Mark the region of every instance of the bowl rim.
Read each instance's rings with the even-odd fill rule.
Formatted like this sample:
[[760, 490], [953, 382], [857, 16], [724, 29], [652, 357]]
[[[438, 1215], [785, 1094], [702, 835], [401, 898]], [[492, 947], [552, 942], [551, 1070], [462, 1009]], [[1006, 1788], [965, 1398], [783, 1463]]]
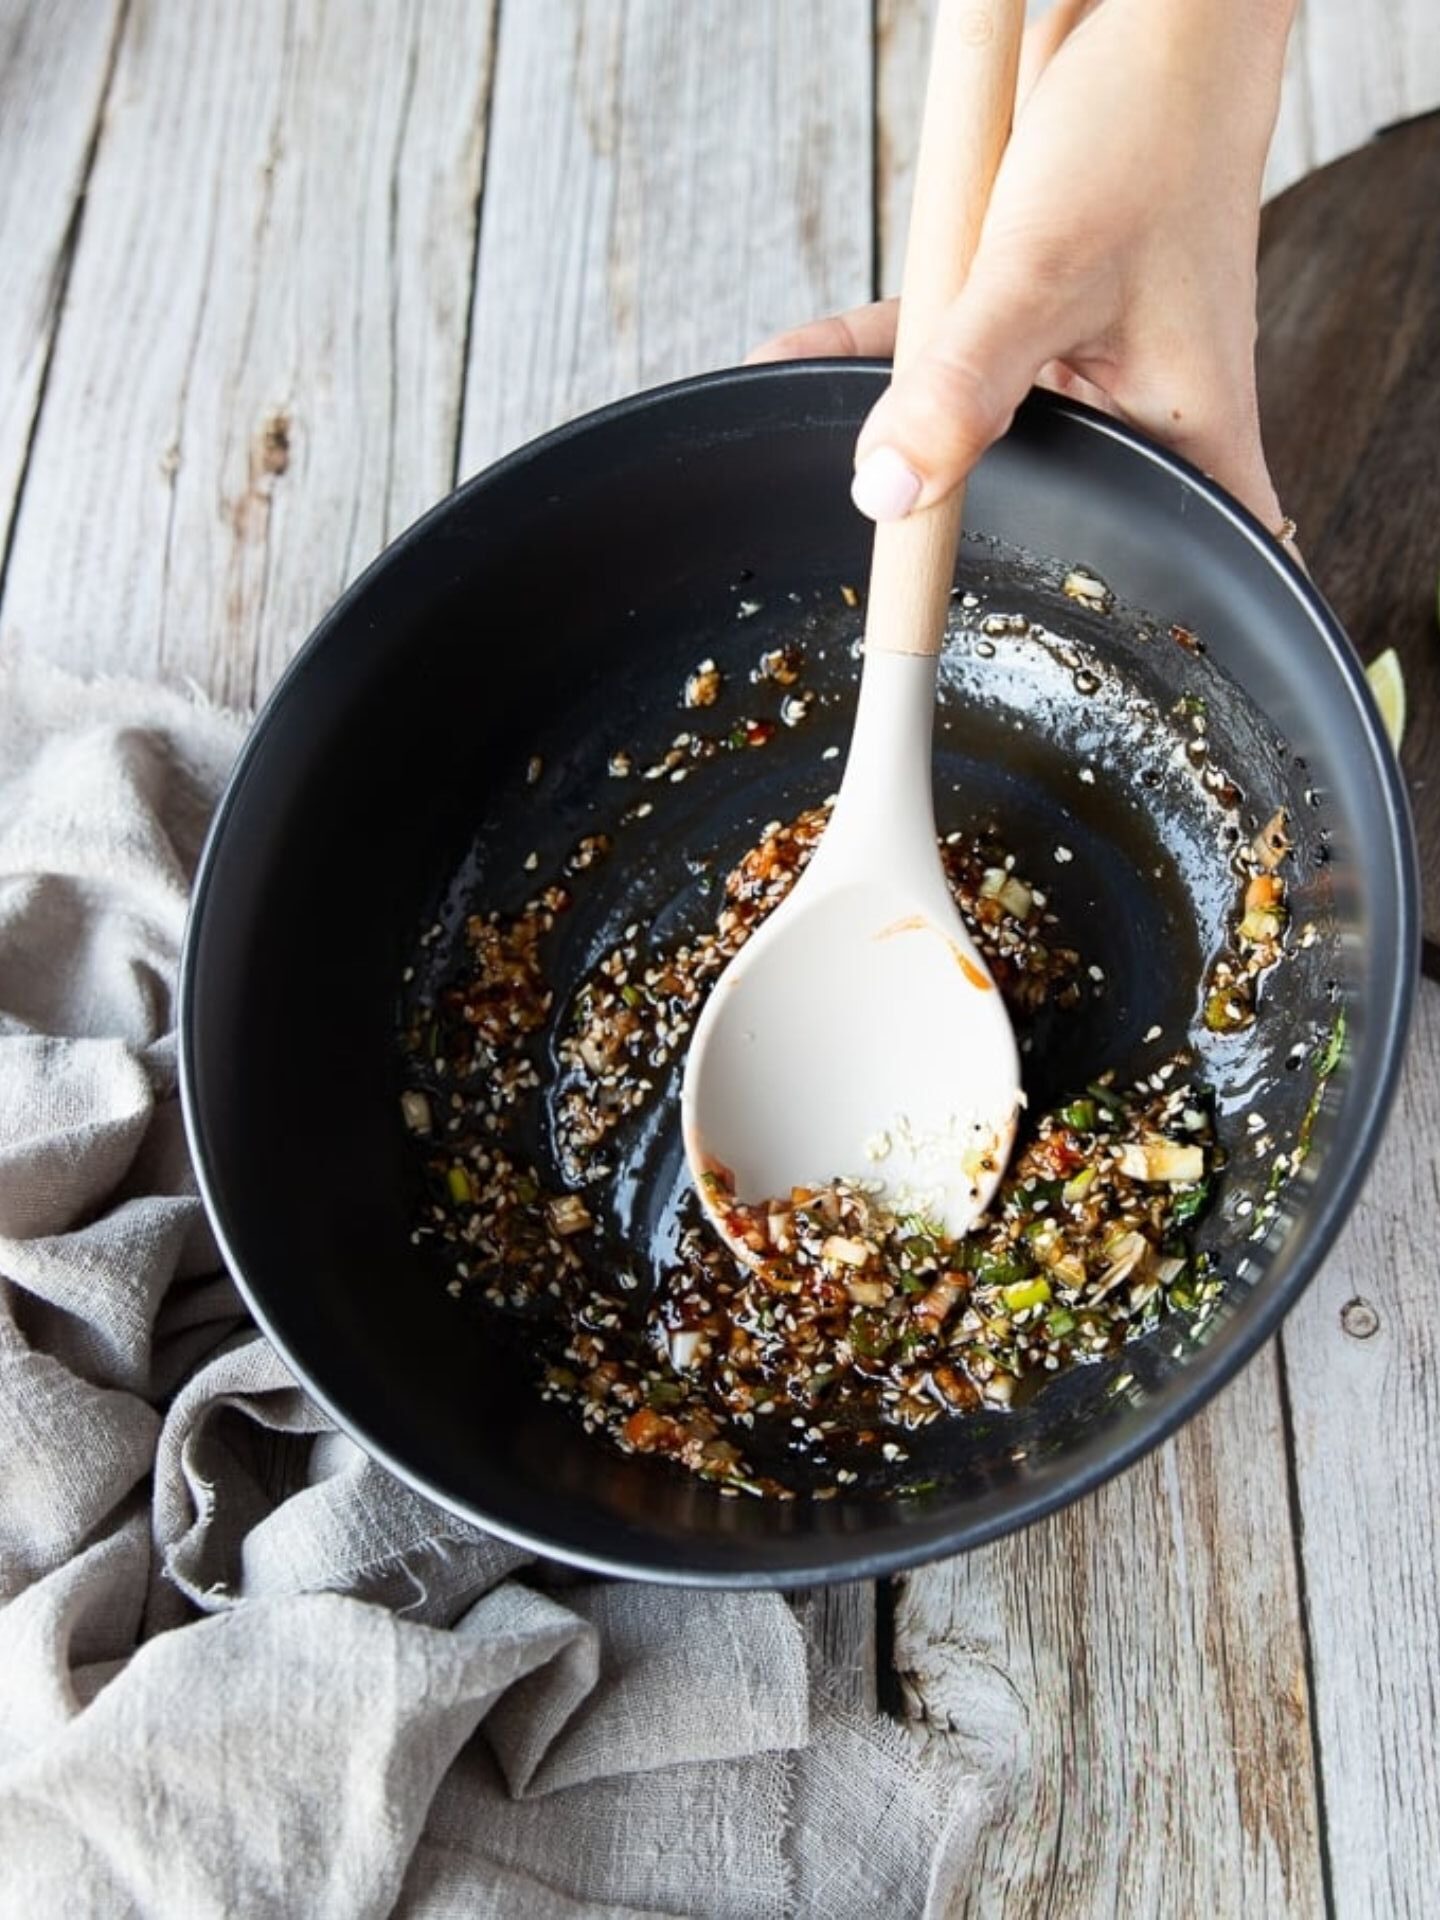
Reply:
[[1103, 1433], [1002, 1508], [967, 1519], [962, 1505], [928, 1525], [918, 1522], [896, 1544], [864, 1550], [851, 1537], [816, 1534], [805, 1543], [822, 1549], [781, 1567], [656, 1565], [635, 1554], [578, 1549], [537, 1527], [496, 1520], [409, 1466], [321, 1384], [272, 1323], [263, 1295], [244, 1271], [230, 1233], [203, 1124], [197, 1080], [199, 942], [220, 850], [255, 766], [270, 715], [285, 701], [294, 682], [312, 671], [332, 632], [349, 617], [379, 572], [406, 555], [457, 509], [533, 461], [601, 428], [642, 416], [699, 394], [825, 379], [869, 385], [891, 374], [888, 360], [802, 360], [725, 368], [653, 386], [585, 413], [521, 445], [460, 483], [394, 538], [335, 599], [281, 672], [246, 734], [209, 825], [195, 873], [182, 943], [177, 987], [179, 1088], [185, 1134], [200, 1196], [224, 1264], [255, 1322], [311, 1400], [374, 1460], [439, 1508], [527, 1551], [600, 1575], [678, 1586], [782, 1590], [891, 1575], [969, 1550], [1019, 1530], [1091, 1493], [1169, 1439], [1257, 1354], [1328, 1258], [1369, 1174], [1398, 1085], [1413, 1008], [1421, 951], [1418, 865], [1408, 795], [1357, 653], [1310, 575], [1253, 514], [1198, 468], [1128, 425], [1069, 397], [1037, 389], [1021, 404], [1026, 417], [1052, 415], [1116, 443], [1163, 475], [1192, 489], [1275, 572], [1302, 606], [1351, 697], [1393, 832], [1386, 847], [1396, 916], [1398, 961], [1384, 1006], [1369, 1009], [1383, 1068], [1366, 1086], [1349, 1086], [1354, 1145], [1336, 1180], [1313, 1197], [1311, 1243], [1284, 1281], [1252, 1290], [1218, 1339], [1188, 1361], [1172, 1392], [1127, 1434]]

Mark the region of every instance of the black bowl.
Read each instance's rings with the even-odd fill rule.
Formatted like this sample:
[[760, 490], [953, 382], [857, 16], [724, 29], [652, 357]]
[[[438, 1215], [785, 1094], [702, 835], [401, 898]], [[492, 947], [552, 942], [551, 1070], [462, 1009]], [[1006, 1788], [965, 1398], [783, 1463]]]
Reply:
[[[837, 585], [864, 579], [868, 529], [845, 497], [853, 435], [885, 378], [875, 365], [820, 363], [720, 374], [631, 399], [549, 435], [464, 486], [399, 539], [344, 596], [293, 662], [252, 730], [216, 818], [197, 881], [182, 970], [182, 1090], [199, 1183], [228, 1261], [259, 1321], [311, 1394], [361, 1445], [441, 1505], [544, 1553], [613, 1574], [737, 1585], [795, 1585], [888, 1572], [985, 1541], [1083, 1494], [1176, 1429], [1270, 1336], [1332, 1244], [1364, 1179], [1396, 1082], [1411, 1001], [1418, 942], [1413, 844], [1401, 783], [1356, 660], [1320, 596], [1264, 530], [1199, 474], [1109, 420], [1037, 395], [973, 477], [962, 579], [995, 609], [1066, 627], [1064, 643], [999, 644], [982, 672], [975, 629], [952, 646], [940, 740], [942, 805], [998, 813], [1027, 863], [1044, 865], [1062, 836], [1074, 861], [1049, 871], [1110, 981], [1067, 1070], [1145, 1067], [1151, 1025], [1198, 1034], [1223, 1117], [1264, 1108], [1263, 1153], [1245, 1131], [1206, 1236], [1229, 1278], [1221, 1308], [1200, 1328], [1169, 1321], [1114, 1365], [1064, 1375], [1020, 1414], [942, 1423], [921, 1462], [927, 1489], [885, 1499], [730, 1500], [661, 1461], [620, 1455], [540, 1398], [509, 1340], [459, 1311], [409, 1237], [412, 1198], [395, 1035], [399, 977], [457, 872], [523, 886], [517, 850], [531, 834], [557, 845], [606, 805], [605, 755], [617, 737], [652, 741], [680, 725], [675, 694], [688, 666], [718, 648], [740, 664], [768, 637], [801, 626], [852, 674]], [[1202, 951], [1221, 937], [1227, 900], [1223, 832], [1248, 831], [1282, 802], [1297, 827], [1293, 899], [1314, 940], [1278, 969], [1262, 1020], [1239, 1042], [1208, 1041], [1194, 1020]], [[586, 924], [592, 942], [638, 897], [672, 912], [694, 849], [736, 854], [756, 822], [827, 790], [819, 739], [845, 735], [839, 703], [815, 733], [693, 792], [645, 852], [638, 840], [594, 894]], [[1265, 1219], [1268, 1165], [1296, 1139], [1315, 1089], [1311, 1060], [1340, 1009], [1349, 1023], [1343, 1060], [1318, 1109], [1309, 1158]], [[1175, 694], [1209, 715], [1209, 753], [1243, 790], [1226, 828], [1170, 734]], [[652, 1194], [629, 1187], [630, 1226], [647, 1234], [678, 1178], [674, 1147], [653, 1143]], [[1064, 565], [1078, 560], [1102, 575], [1121, 603], [1089, 614], [1063, 596]], [[522, 769], [543, 741], [546, 779], [527, 799]]]

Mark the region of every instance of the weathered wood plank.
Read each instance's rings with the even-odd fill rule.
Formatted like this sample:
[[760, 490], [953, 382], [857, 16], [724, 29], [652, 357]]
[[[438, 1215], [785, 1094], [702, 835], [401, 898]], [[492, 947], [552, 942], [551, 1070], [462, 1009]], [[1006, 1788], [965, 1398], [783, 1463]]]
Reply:
[[878, 0], [876, 11], [875, 152], [876, 239], [875, 256], [876, 295], [892, 296], [901, 285], [904, 251], [934, 11], [934, 0]]
[[[868, 0], [752, 0], [742, 9], [718, 0], [527, 0], [502, 11], [460, 463], [467, 472], [547, 427], [628, 391], [741, 358], [749, 346], [783, 326], [868, 297], [871, 241], [871, 26]], [[857, 1583], [803, 1596], [796, 1602], [829, 1679], [853, 1705], [872, 1706], [875, 1698], [873, 1586]]]
[[992, 1810], [956, 1913], [991, 1916], [1319, 1915], [1324, 1908], [1306, 1682], [1274, 1355], [1270, 1350], [1173, 1442], [1087, 1501], [1016, 1537], [904, 1579], [897, 1601], [895, 1658], [910, 1713], [984, 1785]]
[[1440, 1184], [1435, 1145], [1440, 1132], [1440, 986], [1423, 981], [1404, 1079], [1382, 1154], [1340, 1246], [1285, 1326], [1282, 1339], [1293, 1426], [1328, 1845], [1338, 1915], [1420, 1916], [1435, 1913], [1440, 1892], [1440, 1360], [1436, 1289]]
[[1440, 107], [1440, 17], [1432, 0], [1303, 0], [1293, 34], [1279, 121], [1266, 178], [1267, 196], [1276, 193], [1307, 172], [1354, 149], [1387, 124]]
[[490, 54], [490, 8], [461, 0], [400, 0], [386, 8], [298, 7], [274, 0], [182, 7], [134, 0], [124, 35], [16, 532], [0, 629], [78, 667], [192, 676], [223, 700], [246, 705], [268, 684], [345, 581], [452, 479]]
[[0, 369], [0, 554], [4, 550], [28, 450], [68, 265], [77, 209], [83, 191], [124, 6], [122, 0], [81, 0], [59, 9], [47, 0], [18, 0], [0, 18]]
[[768, 333], [869, 296], [871, 231], [871, 41], [869, 0], [692, 0], [684, 8], [658, 0], [529, 0], [503, 11], [462, 448], [466, 473], [544, 428], [627, 391], [736, 360]]
[[857, 1581], [814, 1589], [795, 1595], [792, 1604], [805, 1629], [812, 1648], [812, 1667], [832, 1695], [857, 1710], [874, 1712], [877, 1706], [876, 1590], [873, 1582]]

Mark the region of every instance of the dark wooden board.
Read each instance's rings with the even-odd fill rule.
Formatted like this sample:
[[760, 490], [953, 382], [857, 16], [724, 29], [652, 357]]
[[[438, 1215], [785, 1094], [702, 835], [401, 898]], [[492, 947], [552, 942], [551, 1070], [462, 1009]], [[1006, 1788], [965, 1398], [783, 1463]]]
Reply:
[[1306, 561], [1366, 663], [1390, 645], [1398, 650], [1406, 679], [1409, 713], [1402, 754], [1420, 845], [1426, 971], [1440, 976], [1440, 630], [1437, 624], [1437, 579], [1440, 575], [1440, 114], [1430, 114], [1387, 130], [1358, 152], [1304, 179], [1267, 207], [1261, 227], [1259, 398], [1266, 445], [1280, 498], [1297, 523]]

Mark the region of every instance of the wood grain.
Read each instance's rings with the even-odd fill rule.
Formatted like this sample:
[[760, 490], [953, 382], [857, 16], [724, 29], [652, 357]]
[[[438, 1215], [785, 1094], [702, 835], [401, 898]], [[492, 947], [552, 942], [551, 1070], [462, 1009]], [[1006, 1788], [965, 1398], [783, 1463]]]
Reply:
[[1266, 176], [1266, 195], [1276, 194], [1304, 175], [1366, 143], [1380, 128], [1440, 106], [1440, 16], [1431, 0], [1302, 0], [1293, 32], [1279, 119]]
[[812, 1672], [835, 1698], [858, 1711], [875, 1712], [878, 1698], [876, 1592], [873, 1581], [856, 1581], [796, 1593], [791, 1603], [806, 1630], [811, 1652]]
[[1440, 1872], [1440, 1499], [1440, 1323], [1436, 1311], [1436, 1224], [1440, 1211], [1435, 1143], [1440, 1131], [1440, 986], [1423, 982], [1405, 1073], [1382, 1155], [1338, 1249], [1284, 1326], [1283, 1347], [1293, 1426], [1329, 1855], [1337, 1915], [1427, 1916], [1436, 1912]]
[[898, 293], [902, 278], [905, 245], [928, 63], [934, 0], [876, 0], [875, 149], [875, 296], [888, 296]]
[[903, 1579], [897, 1601], [895, 1658], [910, 1714], [982, 1781], [992, 1812], [955, 1914], [1023, 1916], [1318, 1914], [1324, 1910], [1306, 1678], [1273, 1350], [1268, 1351], [1173, 1442], [1088, 1500], [1017, 1537]]
[[[740, 359], [748, 347], [785, 325], [867, 298], [870, 267], [871, 18], [863, 0], [753, 0], [741, 10], [717, 0], [694, 0], [683, 11], [662, 0], [531, 0], [502, 10], [461, 457], [467, 472], [538, 432], [627, 391]], [[823, 1669], [850, 1705], [873, 1707], [876, 1689], [874, 1588], [862, 1581], [801, 1596], [796, 1603]]]
[[1440, 115], [1407, 124], [1299, 184], [1267, 209], [1262, 229], [1259, 363], [1262, 424], [1279, 495], [1297, 522], [1310, 566], [1364, 659], [1393, 645], [1401, 654], [1411, 714], [1402, 754], [1421, 848], [1427, 966], [1440, 970], [1440, 792], [1433, 775], [1440, 752], [1440, 641], [1436, 603], [1440, 566], [1440, 379], [1436, 379], [1436, 345], [1440, 332]]
[[774, 331], [868, 297], [871, 229], [871, 45], [869, 0], [691, 0], [682, 8], [660, 0], [530, 0], [503, 10], [462, 446], [466, 473], [546, 427], [636, 388], [737, 360]]
[[0, 630], [76, 667], [192, 677], [223, 701], [245, 705], [263, 691], [346, 581], [452, 479], [489, 63], [490, 9], [461, 0], [405, 0], [380, 8], [290, 6], [279, 0], [197, 6], [133, 0], [123, 38], [12, 552]]
[[0, 369], [0, 554], [5, 549], [68, 270], [75, 226], [123, 10], [123, 0], [81, 0], [59, 9], [48, 0], [22, 0], [0, 15]]

